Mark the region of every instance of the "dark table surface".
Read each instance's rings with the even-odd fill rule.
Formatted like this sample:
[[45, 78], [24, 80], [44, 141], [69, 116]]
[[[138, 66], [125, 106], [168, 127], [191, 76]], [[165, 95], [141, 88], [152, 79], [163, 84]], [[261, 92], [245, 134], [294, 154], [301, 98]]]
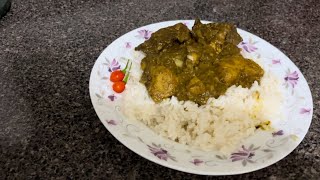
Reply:
[[[11, 11], [4, 18], [0, 19], [0, 171], [1, 177], [24, 179], [46, 179], [53, 178], [94, 179], [99, 177], [106, 179], [227, 179], [237, 178], [248, 179], [258, 178], [281, 179], [320, 179], [320, 132], [319, 111], [320, 100], [319, 96], [320, 68], [320, 4], [318, 0], [291, 0], [286, 2], [277, 0], [263, 1], [248, 0], [240, 1], [217, 0], [213, 1], [167, 0], [104, 1], [100, 0], [14, 0]], [[309, 131], [302, 143], [287, 157], [274, 165], [258, 171], [237, 176], [210, 177], [193, 175], [166, 168], [151, 162], [135, 154], [118, 142], [105, 128], [96, 115], [89, 98], [88, 85], [90, 71], [96, 59], [104, 48], [119, 36], [131, 30], [144, 25], [161, 21], [180, 19], [192, 19], [196, 17], [212, 21], [231, 21], [241, 28], [260, 36], [282, 50], [300, 69], [307, 79], [313, 95], [314, 107], [313, 121]]]

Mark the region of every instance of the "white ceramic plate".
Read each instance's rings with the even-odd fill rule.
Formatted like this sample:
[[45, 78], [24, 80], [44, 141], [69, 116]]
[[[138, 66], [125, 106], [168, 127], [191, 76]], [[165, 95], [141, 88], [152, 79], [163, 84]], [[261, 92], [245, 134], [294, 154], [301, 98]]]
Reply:
[[[307, 132], [311, 122], [313, 105], [311, 93], [307, 83], [300, 71], [289, 58], [276, 48], [264, 40], [248, 32], [238, 29], [238, 33], [242, 36], [243, 42], [239, 44], [243, 55], [249, 58], [262, 60], [264, 68], [276, 75], [282, 80], [282, 88], [284, 89], [286, 101], [284, 109], [284, 113], [288, 114], [287, 119], [281, 121], [271, 122], [275, 130], [271, 132], [259, 131], [247, 139], [239, 147], [236, 151], [229, 155], [222, 155], [217, 152], [205, 152], [187, 147], [161, 137], [156, 134], [146, 126], [140, 122], [128, 119], [123, 115], [121, 107], [122, 95], [114, 93], [109, 78], [111, 72], [120, 68], [124, 68], [125, 63], [123, 57], [135, 60], [134, 51], [134, 47], [142, 43], [150, 37], [151, 33], [168, 26], [181, 22], [185, 24], [190, 28], [193, 26], [194, 20], [177, 20], [157, 23], [145, 26], [134, 30], [122, 36], [109, 45], [102, 53], [97, 60], [92, 70], [89, 85], [91, 99], [95, 110], [98, 116], [104, 125], [114, 137], [131, 150], [143, 157], [158, 164], [174, 169], [195, 174], [212, 175], [224, 175], [239, 174], [254, 171], [268, 166], [282, 159], [295, 149], [303, 139]], [[202, 21], [204, 24], [209, 22]]]

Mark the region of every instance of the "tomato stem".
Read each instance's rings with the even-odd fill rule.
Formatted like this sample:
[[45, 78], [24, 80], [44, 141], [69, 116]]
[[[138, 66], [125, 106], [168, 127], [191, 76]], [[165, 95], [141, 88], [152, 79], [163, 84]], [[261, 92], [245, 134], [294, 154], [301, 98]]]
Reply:
[[132, 64], [132, 63], [131, 61], [130, 66], [128, 70], [128, 72], [125, 77], [123, 81], [126, 83], [127, 83], [129, 77]]
[[128, 60], [125, 67], [122, 71], [125, 75], [126, 73], [126, 71], [128, 67], [128, 65], [130, 61], [130, 59], [128, 59]]

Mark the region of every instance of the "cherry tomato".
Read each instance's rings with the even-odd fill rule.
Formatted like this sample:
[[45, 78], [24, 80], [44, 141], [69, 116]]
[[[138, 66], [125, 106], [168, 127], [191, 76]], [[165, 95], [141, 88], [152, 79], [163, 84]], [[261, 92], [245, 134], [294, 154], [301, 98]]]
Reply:
[[110, 81], [115, 82], [122, 81], [124, 79], [125, 75], [122, 71], [113, 71], [110, 76]]
[[125, 82], [121, 81], [117, 81], [119, 82], [115, 82], [112, 87], [113, 87], [113, 90], [118, 93], [120, 93], [124, 91], [125, 89]]

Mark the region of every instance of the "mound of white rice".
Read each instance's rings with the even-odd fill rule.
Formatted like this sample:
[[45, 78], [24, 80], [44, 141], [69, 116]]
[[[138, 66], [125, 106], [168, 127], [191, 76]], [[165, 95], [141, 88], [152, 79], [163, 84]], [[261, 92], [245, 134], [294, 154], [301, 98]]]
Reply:
[[136, 119], [141, 121], [160, 135], [177, 142], [199, 148], [203, 150], [218, 150], [222, 152], [231, 152], [247, 137], [255, 133], [256, 129], [255, 126], [279, 117], [281, 114], [282, 93], [280, 90], [279, 80], [270, 74], [266, 72], [262, 79], [260, 86], [256, 81], [250, 89], [233, 86], [228, 89], [225, 95], [221, 96], [217, 99], [212, 98], [208, 100], [207, 104], [199, 107], [194, 102], [188, 101], [182, 102], [173, 97], [157, 104], [150, 98], [144, 85], [139, 82], [142, 73], [139, 63], [134, 63], [132, 67], [130, 79], [126, 87], [126, 91], [123, 95], [124, 101], [124, 114], [130, 119]]

